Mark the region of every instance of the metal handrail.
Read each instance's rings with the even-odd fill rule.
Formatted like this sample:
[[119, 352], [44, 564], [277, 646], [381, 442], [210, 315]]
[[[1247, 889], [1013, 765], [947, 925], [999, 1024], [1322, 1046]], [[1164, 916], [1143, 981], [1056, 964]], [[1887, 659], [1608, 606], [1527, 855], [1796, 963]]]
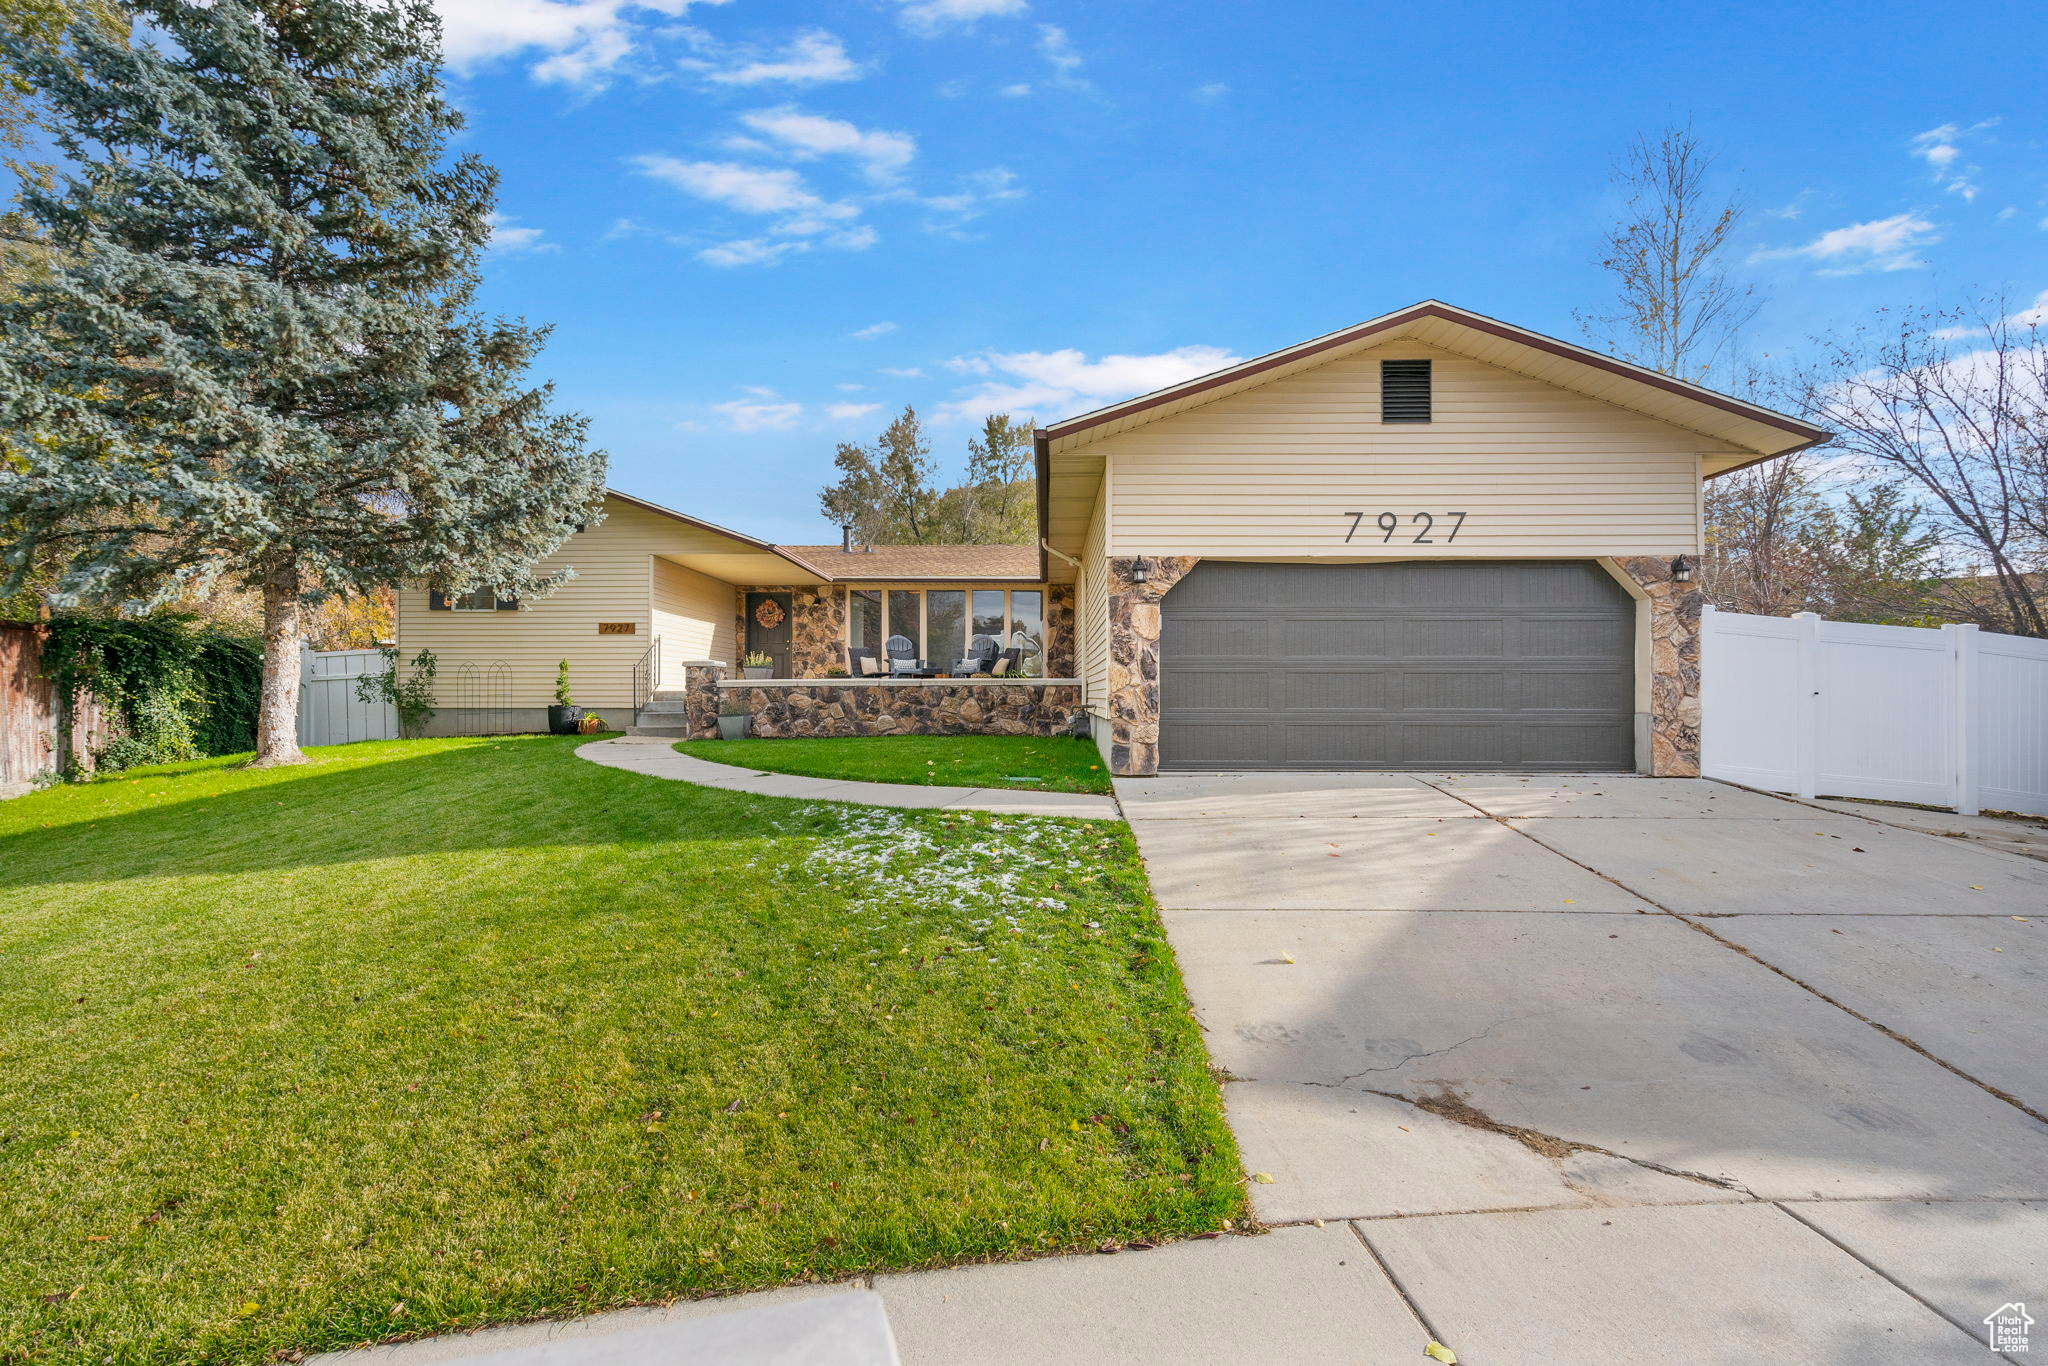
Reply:
[[660, 636], [653, 637], [648, 648], [634, 665], [632, 673], [633, 723], [638, 724], [641, 711], [652, 700], [652, 696], [660, 684]]

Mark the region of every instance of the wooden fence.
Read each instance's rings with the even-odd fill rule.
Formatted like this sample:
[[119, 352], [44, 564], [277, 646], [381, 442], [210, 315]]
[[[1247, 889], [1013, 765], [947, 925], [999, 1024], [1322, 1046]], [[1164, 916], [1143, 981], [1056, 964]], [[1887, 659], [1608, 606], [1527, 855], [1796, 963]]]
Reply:
[[42, 645], [47, 629], [35, 623], [0, 622], [0, 798], [17, 796], [32, 789], [38, 779], [61, 770], [69, 760], [89, 769], [93, 751], [108, 739], [105, 720], [97, 703], [88, 696], [77, 708], [68, 707], [42, 671]]

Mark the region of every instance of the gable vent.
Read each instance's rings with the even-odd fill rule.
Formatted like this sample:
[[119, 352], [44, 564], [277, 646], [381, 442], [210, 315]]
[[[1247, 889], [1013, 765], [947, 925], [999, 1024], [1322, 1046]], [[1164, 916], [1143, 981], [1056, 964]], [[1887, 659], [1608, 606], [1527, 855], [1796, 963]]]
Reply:
[[1381, 416], [1383, 422], [1430, 422], [1432, 415], [1431, 359], [1386, 359], [1381, 361]]

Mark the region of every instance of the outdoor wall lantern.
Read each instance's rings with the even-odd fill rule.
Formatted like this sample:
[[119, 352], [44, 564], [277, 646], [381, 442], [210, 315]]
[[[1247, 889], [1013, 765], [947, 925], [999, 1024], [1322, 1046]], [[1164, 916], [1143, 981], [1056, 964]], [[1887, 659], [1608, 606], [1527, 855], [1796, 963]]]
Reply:
[[1693, 579], [1694, 563], [1690, 556], [1680, 555], [1670, 562], [1670, 569], [1673, 579], [1678, 582], [1689, 582]]
[[1139, 557], [1134, 562], [1130, 577], [1132, 582], [1136, 584], [1142, 584], [1146, 582], [1148, 577], [1148, 569], [1144, 557]]

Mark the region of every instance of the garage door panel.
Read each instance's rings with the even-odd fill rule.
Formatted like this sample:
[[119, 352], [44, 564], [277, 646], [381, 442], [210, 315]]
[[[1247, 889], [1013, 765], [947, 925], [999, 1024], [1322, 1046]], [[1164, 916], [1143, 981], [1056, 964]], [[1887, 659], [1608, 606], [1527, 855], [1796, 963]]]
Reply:
[[1208, 561], [1199, 564], [1163, 598], [1161, 755], [1163, 768], [1443, 769], [1628, 771], [1634, 764], [1634, 604], [1615, 581], [1591, 562], [1413, 562], [1379, 565], [1286, 565]]
[[1633, 620], [1534, 617], [1520, 620], [1519, 653], [1523, 658], [1570, 658], [1605, 662], [1628, 652], [1633, 633]]
[[1280, 699], [1284, 677], [1270, 669], [1184, 669], [1162, 679], [1162, 705], [1180, 711], [1267, 710], [1291, 704]]
[[1264, 658], [1271, 654], [1275, 623], [1270, 616], [1253, 614], [1222, 614], [1212, 610], [1176, 618], [1176, 632], [1182, 637], [1180, 647], [1184, 657], [1195, 660], [1208, 659], [1226, 663], [1249, 656]]
[[1326, 668], [1277, 671], [1275, 676], [1283, 681], [1279, 690], [1288, 711], [1383, 711], [1389, 708], [1390, 688], [1394, 680], [1385, 670], [1377, 668], [1353, 669]]
[[1410, 659], [1429, 658], [1503, 658], [1507, 655], [1509, 623], [1496, 618], [1410, 618], [1399, 622], [1400, 655]]
[[1278, 654], [1285, 659], [1324, 659], [1380, 657], [1386, 655], [1390, 623], [1378, 619], [1290, 613], [1278, 622], [1275, 637]]
[[1399, 707], [1405, 711], [1503, 711], [1507, 708], [1510, 679], [1499, 671], [1407, 670], [1399, 674]]
[[1545, 672], [1526, 670], [1519, 673], [1520, 709], [1523, 713], [1569, 711], [1611, 713], [1629, 711], [1633, 704], [1633, 681], [1610, 672]]

